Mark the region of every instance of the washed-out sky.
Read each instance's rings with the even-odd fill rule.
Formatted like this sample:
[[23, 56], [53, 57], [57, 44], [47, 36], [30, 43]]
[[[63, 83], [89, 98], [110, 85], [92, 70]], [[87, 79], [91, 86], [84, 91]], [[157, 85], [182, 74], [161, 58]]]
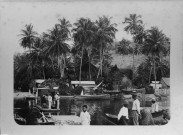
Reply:
[[[116, 23], [118, 31], [116, 34], [116, 40], [118, 41], [124, 38], [131, 39], [131, 35], [126, 33], [124, 30], [125, 24], [123, 24], [124, 18], [129, 16], [129, 14], [135, 13], [139, 15], [142, 15], [142, 19], [145, 25], [146, 30], [152, 26], [157, 26], [161, 30], [169, 37], [171, 38], [171, 32], [173, 28], [170, 24], [172, 23], [175, 17], [173, 13], [181, 7], [176, 8], [177, 4], [174, 7], [174, 3], [170, 2], [146, 2], [140, 1], [142, 2], [112, 1], [114, 2], [109, 1], [103, 2], [105, 1], [86, 2], [82, 1], [70, 2], [62, 2], [18, 2], [0, 3], [0, 33], [2, 37], [11, 47], [14, 52], [22, 52], [23, 50], [19, 43], [21, 36], [17, 36], [20, 34], [20, 30], [24, 28], [25, 24], [29, 24], [32, 23], [34, 27], [34, 30], [40, 34], [47, 31], [47, 30], [53, 28], [54, 24], [58, 23], [58, 18], [62, 18], [64, 17], [69, 20], [72, 24], [77, 21], [81, 17], [87, 17], [94, 21], [100, 16], [105, 15], [112, 17], [112, 23]], [[172, 10], [172, 14], [170, 14], [170, 10]]]

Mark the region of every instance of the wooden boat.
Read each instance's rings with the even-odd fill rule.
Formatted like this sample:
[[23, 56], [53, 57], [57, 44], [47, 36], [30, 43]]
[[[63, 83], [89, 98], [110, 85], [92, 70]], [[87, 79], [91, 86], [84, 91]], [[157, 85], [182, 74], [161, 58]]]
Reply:
[[102, 91], [106, 94], [120, 94], [121, 92], [122, 91], [114, 90], [110, 90], [112, 91], [108, 90], [104, 90]]
[[115, 124], [119, 125], [118, 124], [118, 119], [117, 115], [113, 115], [113, 114], [106, 113], [105, 115], [107, 119]]
[[42, 112], [59, 112], [61, 110], [59, 109], [53, 109], [43, 108], [39, 105], [37, 105], [34, 107], [38, 109]]
[[[106, 118], [112, 122], [118, 125], [118, 116], [116, 115], [111, 114], [107, 113], [105, 113]], [[161, 110], [161, 111], [154, 113], [152, 113], [152, 116], [154, 119], [163, 115], [163, 111], [164, 111], [166, 110]], [[129, 117], [130, 121], [132, 118], [130, 115]]]
[[145, 93], [145, 88], [141, 88], [143, 89], [122, 89], [121, 92], [125, 94], [139, 93]]
[[108, 94], [101, 94], [99, 95], [83, 95], [75, 96], [74, 99], [81, 100], [101, 100], [110, 99], [110, 95]]
[[102, 94], [98, 95], [82, 95], [68, 96], [60, 96], [60, 99], [70, 99], [83, 100], [100, 100], [98, 99], [102, 100], [106, 99], [110, 99], [110, 95], [108, 94]]
[[60, 99], [74, 99], [75, 96], [74, 95], [70, 96], [66, 96], [62, 95], [61, 94]]

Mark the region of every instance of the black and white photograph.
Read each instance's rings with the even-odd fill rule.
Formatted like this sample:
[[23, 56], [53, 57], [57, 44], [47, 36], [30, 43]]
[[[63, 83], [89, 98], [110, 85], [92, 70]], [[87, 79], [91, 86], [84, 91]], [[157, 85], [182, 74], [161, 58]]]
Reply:
[[[18, 1], [14, 2], [10, 1], [4, 1], [0, 2], [0, 33], [2, 46], [1, 49], [2, 64], [3, 66], [1, 82], [3, 92], [1, 93], [2, 104], [6, 109], [2, 109], [3, 115], [7, 112], [13, 126], [12, 130], [8, 133], [2, 132], [5, 135], [20, 133], [21, 127], [29, 131], [23, 134], [30, 134], [29, 129], [35, 127], [40, 134], [46, 134], [47, 127], [62, 128], [67, 127], [67, 131], [71, 127], [77, 126], [80, 131], [84, 130], [82, 127], [89, 129], [97, 126], [98, 127], [110, 128], [115, 127], [122, 131], [124, 127], [131, 127], [125, 133], [138, 127], [145, 130], [146, 127], [162, 129], [167, 134], [171, 134], [167, 130], [174, 116], [171, 114], [179, 110], [172, 106], [172, 95], [180, 85], [182, 73], [181, 69], [182, 65], [182, 59], [176, 59], [182, 57], [182, 48], [175, 52], [175, 41], [183, 43], [181, 38], [183, 18], [181, 10], [182, 2], [160, 1], [109, 1], [66, 1]], [[173, 96], [173, 100], [180, 103], [182, 101]], [[180, 94], [178, 91], [175, 95], [180, 99]], [[181, 134], [177, 128], [174, 134]], [[39, 128], [46, 130], [44, 132], [38, 131]], [[172, 73], [172, 66], [176, 71]], [[152, 130], [152, 133], [161, 132]], [[9, 108], [12, 111], [4, 111]], [[7, 123], [6, 126], [6, 132], [8, 130]], [[49, 133], [54, 133], [51, 129]], [[178, 72], [177, 78], [175, 77]], [[177, 34], [177, 40], [175, 38]]]

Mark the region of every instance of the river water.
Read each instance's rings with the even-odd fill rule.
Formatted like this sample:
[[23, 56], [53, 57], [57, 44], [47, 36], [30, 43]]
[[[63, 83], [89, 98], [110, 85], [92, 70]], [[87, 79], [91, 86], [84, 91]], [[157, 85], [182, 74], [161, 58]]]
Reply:
[[[51, 114], [54, 115], [75, 115], [79, 116], [82, 109], [82, 107], [85, 103], [88, 107], [88, 112], [90, 113], [91, 117], [91, 125], [111, 125], [115, 124], [110, 122], [105, 116], [105, 113], [108, 113], [117, 115], [119, 112], [123, 104], [124, 100], [125, 99], [117, 99], [99, 100], [81, 100], [65, 99], [61, 99], [60, 102], [60, 112], [54, 113]], [[159, 106], [162, 107], [169, 107], [170, 104], [169, 99], [165, 99], [158, 102]], [[152, 103], [148, 102], [142, 103], [141, 101], [141, 105], [143, 105], [147, 107], [150, 107]], [[129, 103], [129, 107], [130, 109], [132, 105], [132, 101], [130, 99]], [[18, 106], [14, 106], [17, 107], [23, 107], [21, 102]]]

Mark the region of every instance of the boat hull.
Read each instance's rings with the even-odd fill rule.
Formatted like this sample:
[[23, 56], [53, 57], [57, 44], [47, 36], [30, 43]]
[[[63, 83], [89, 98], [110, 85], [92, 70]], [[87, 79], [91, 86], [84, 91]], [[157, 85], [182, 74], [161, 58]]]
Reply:
[[41, 106], [37, 105], [35, 107], [42, 112], [59, 112], [61, 110], [59, 109], [54, 109], [42, 108]]
[[[105, 115], [107, 119], [114, 123], [114, 124], [119, 125], [118, 122], [118, 120], [117, 115], [113, 115], [113, 114], [106, 113]], [[153, 118], [154, 118], [154, 119], [162, 116], [163, 115], [163, 111], [165, 110], [161, 110], [161, 111], [155, 113], [151, 113]], [[133, 124], [132, 123], [132, 118], [133, 117], [129, 116], [129, 125]]]
[[60, 99], [70, 99], [83, 100], [101, 100], [110, 99], [110, 95], [108, 94], [102, 94], [100, 95], [85, 95], [71, 96], [60, 96]]
[[103, 100], [110, 99], [110, 95], [106, 94], [102, 94], [104, 95], [87, 95], [75, 96], [75, 99], [80, 100]]

